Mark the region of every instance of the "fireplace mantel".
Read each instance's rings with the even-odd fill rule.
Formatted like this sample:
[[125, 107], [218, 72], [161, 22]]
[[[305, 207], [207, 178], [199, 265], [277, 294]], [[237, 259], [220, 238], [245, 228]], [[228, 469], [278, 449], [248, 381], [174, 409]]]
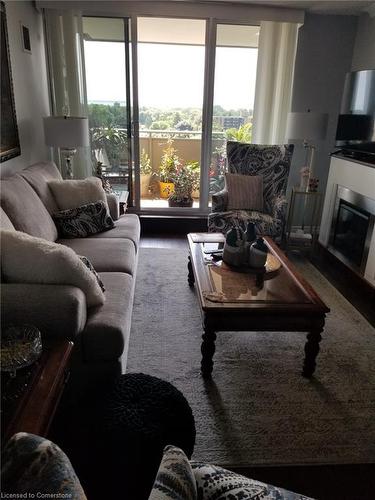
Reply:
[[[336, 195], [338, 186], [344, 187], [369, 198], [375, 200], [375, 167], [357, 161], [353, 161], [340, 157], [332, 156], [330, 164], [330, 168], [324, 202], [320, 232], [319, 237], [319, 241], [324, 247], [328, 248], [331, 228], [333, 218], [336, 199]], [[373, 286], [375, 286], [375, 231], [373, 231], [368, 255], [363, 277], [367, 281]]]

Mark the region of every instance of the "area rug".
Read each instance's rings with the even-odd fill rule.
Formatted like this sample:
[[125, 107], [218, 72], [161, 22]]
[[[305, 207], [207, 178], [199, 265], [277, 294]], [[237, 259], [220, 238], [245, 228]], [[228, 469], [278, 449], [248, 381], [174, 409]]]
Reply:
[[127, 371], [147, 373], [168, 380], [181, 390], [191, 405], [195, 417], [197, 432], [195, 449], [193, 458], [226, 466], [367, 463], [375, 462], [375, 330], [361, 315], [307, 260], [301, 259], [294, 263], [330, 308], [314, 376], [310, 381], [301, 376], [305, 333], [223, 332], [217, 336], [213, 381], [204, 381], [200, 374], [200, 347], [202, 331], [201, 319], [195, 290], [189, 288], [187, 281], [187, 254], [181, 249], [141, 248], [129, 349]]

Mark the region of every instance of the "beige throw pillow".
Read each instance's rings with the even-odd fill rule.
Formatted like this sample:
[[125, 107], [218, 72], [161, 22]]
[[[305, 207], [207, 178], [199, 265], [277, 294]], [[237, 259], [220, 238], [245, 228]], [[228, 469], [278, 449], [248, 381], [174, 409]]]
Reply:
[[108, 211], [107, 198], [100, 179], [96, 177], [90, 177], [83, 180], [52, 180], [48, 182], [48, 184], [52, 192], [58, 206], [59, 210], [64, 210], [73, 209], [90, 203], [94, 203], [98, 201], [103, 201]]
[[74, 251], [66, 246], [35, 237], [19, 231], [1, 230], [1, 261], [2, 275], [5, 281], [12, 283], [29, 283], [67, 285], [71, 285], [81, 289], [85, 295], [88, 307], [102, 305], [105, 299], [103, 292], [95, 276]]
[[263, 176], [255, 176], [236, 174], [226, 173], [225, 176], [226, 187], [228, 192], [228, 210], [246, 210], [263, 211]]

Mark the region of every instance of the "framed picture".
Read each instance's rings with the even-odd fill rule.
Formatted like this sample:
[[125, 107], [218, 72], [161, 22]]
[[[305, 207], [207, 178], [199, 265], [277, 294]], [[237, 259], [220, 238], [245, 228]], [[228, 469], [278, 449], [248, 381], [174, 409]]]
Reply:
[[10, 63], [8, 39], [5, 8], [5, 4], [0, 1], [0, 11], [1, 37], [0, 41], [1, 77], [1, 117], [0, 140], [0, 162], [6, 161], [21, 154], [18, 131], [16, 116]]
[[24, 51], [31, 54], [32, 53], [31, 48], [31, 44], [29, 28], [23, 24], [21, 23], [20, 23], [22, 45], [22, 47]]

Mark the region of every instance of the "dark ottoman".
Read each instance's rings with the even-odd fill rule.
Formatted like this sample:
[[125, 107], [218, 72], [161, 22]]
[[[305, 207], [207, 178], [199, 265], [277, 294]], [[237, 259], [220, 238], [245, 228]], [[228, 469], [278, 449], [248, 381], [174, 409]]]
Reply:
[[98, 434], [101, 444], [101, 462], [105, 464], [106, 474], [115, 491], [120, 492], [126, 490], [127, 494], [133, 498], [147, 498], [152, 486], [161, 460], [164, 447], [169, 444], [180, 447], [190, 459], [193, 452], [195, 441], [195, 424], [191, 408], [182, 393], [171, 384], [158, 378], [141, 373], [131, 373], [123, 375], [116, 380], [104, 401]]

